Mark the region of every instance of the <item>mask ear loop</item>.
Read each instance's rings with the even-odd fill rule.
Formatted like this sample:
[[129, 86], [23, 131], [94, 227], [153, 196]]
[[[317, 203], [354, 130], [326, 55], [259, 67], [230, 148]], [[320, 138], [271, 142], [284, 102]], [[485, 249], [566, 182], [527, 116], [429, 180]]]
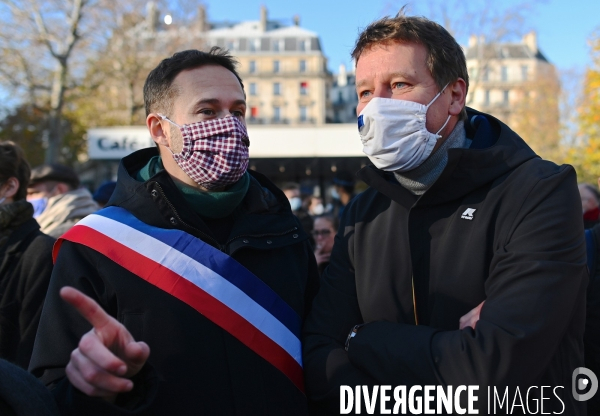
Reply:
[[[165, 120], [172, 124], [176, 126], [180, 129], [183, 127], [179, 125], [178, 124], [171, 120], [166, 116], [162, 114], [158, 113], [155, 113], [163, 120]], [[166, 147], [173, 156], [175, 155], [172, 150], [167, 146], [163, 146]]]
[[447, 83], [430, 102], [427, 106], [428, 109], [435, 101], [436, 101], [438, 97], [442, 94], [449, 84], [450, 83]]
[[451, 117], [451, 115], [449, 115], [446, 121], [443, 125], [438, 131], [436, 134], [436, 135], [438, 139], [442, 137], [439, 133], [445, 128], [449, 121]]
[[[443, 92], [447, 87], [449, 84], [448, 82], [440, 91], [430, 102], [427, 106], [427, 110]], [[437, 138], [438, 139], [442, 137], [439, 133], [445, 128], [449, 121], [451, 117], [449, 114], [447, 119], [441, 128], [435, 134]]]

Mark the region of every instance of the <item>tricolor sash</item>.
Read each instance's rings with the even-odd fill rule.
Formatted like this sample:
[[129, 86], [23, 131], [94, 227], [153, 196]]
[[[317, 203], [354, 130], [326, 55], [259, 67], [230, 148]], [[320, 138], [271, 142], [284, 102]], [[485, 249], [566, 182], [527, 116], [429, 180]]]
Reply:
[[232, 335], [287, 376], [300, 390], [304, 392], [300, 336], [301, 318], [283, 299], [261, 280], [231, 257], [197, 238], [180, 230], [157, 228], [144, 223], [123, 208], [108, 207], [86, 217], [59, 238], [54, 247], [53, 256], [55, 262], [63, 240], [67, 240], [84, 245], [102, 254], [121, 266], [190, 306]]

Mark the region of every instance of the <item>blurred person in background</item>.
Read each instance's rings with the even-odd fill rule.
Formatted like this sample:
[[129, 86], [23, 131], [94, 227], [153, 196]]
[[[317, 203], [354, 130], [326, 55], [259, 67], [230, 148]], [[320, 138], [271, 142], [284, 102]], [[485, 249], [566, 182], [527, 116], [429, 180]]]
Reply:
[[93, 196], [94, 201], [98, 204], [100, 208], [103, 208], [108, 202], [114, 191], [116, 187], [116, 181], [107, 181], [102, 183], [94, 193]]
[[[599, 194], [597, 190], [589, 184], [583, 182], [579, 187], [584, 215], [584, 222], [587, 252], [588, 267], [590, 275], [590, 279], [587, 287], [586, 300], [586, 310], [585, 329], [583, 341], [584, 343], [584, 351], [585, 367], [593, 371], [596, 375], [600, 374], [600, 222], [597, 221], [590, 226], [590, 222], [586, 220], [586, 207], [590, 219], [590, 212], [598, 211], [598, 202], [595, 196]], [[595, 415], [600, 414], [600, 395], [596, 394], [591, 400], [587, 401], [588, 415]], [[600, 188], [600, 177], [597, 184]]]
[[331, 192], [333, 200], [333, 215], [340, 219], [345, 208], [355, 195], [354, 193], [355, 185], [355, 179], [353, 174], [347, 171], [341, 171], [335, 174], [333, 181], [333, 188]]
[[27, 369], [29, 362], [42, 309], [53, 266], [51, 254], [54, 239], [40, 232], [38, 223], [33, 217], [33, 206], [25, 200], [30, 173], [30, 167], [25, 159], [21, 148], [12, 142], [0, 142], [0, 357]]
[[322, 273], [329, 263], [331, 253], [333, 246], [335, 234], [337, 233], [339, 222], [338, 218], [328, 214], [319, 216], [314, 219], [314, 227], [312, 233], [315, 243], [315, 250], [314, 252], [320, 274]]
[[[304, 231], [310, 236], [313, 228], [313, 220], [306, 209], [304, 208], [299, 184], [291, 182], [284, 185], [282, 189], [288, 199], [293, 214], [299, 219]], [[314, 248], [314, 242], [312, 237], [308, 239]]]
[[36, 210], [36, 218], [41, 227], [41, 231], [53, 237], [58, 238], [67, 231], [80, 220], [99, 209], [91, 194], [87, 189], [80, 187], [80, 182], [76, 173], [69, 167], [58, 164], [45, 164], [32, 169], [30, 181], [27, 190], [27, 200], [33, 204]]
[[308, 210], [309, 215], [313, 216], [314, 217], [322, 215], [325, 213], [325, 209], [322, 198], [313, 195], [309, 197]]
[[587, 183], [580, 183], [578, 187], [581, 199], [583, 214], [584, 228], [587, 229], [591, 228], [600, 222], [600, 192], [593, 186]]

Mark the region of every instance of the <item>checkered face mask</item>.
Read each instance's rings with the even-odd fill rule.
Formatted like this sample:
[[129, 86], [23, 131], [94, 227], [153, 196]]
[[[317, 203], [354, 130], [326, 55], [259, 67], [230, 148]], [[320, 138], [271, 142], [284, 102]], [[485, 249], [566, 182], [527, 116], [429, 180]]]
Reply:
[[158, 114], [161, 118], [179, 127], [183, 138], [183, 147], [180, 153], [173, 153], [174, 159], [180, 168], [193, 180], [207, 190], [222, 188], [237, 182], [247, 170], [249, 157], [249, 140], [246, 127], [235, 117], [228, 117], [197, 122], [181, 126], [175, 123], [165, 116]]

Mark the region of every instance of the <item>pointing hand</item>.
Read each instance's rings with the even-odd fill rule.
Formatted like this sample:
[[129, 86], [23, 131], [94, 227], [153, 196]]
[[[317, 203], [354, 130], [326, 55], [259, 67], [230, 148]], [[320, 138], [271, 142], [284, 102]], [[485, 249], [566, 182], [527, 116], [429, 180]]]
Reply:
[[133, 387], [133, 382], [128, 379], [138, 373], [146, 362], [150, 353], [149, 346], [143, 342], [136, 342], [126, 328], [115, 319], [106, 313], [95, 301], [78, 290], [71, 287], [63, 287], [60, 292], [61, 298], [74, 307], [93, 327], [90, 331], [83, 335], [78, 346], [71, 354], [71, 358], [66, 368], [67, 377], [74, 386], [89, 396], [100, 397], [113, 402], [119, 393], [130, 391]]

